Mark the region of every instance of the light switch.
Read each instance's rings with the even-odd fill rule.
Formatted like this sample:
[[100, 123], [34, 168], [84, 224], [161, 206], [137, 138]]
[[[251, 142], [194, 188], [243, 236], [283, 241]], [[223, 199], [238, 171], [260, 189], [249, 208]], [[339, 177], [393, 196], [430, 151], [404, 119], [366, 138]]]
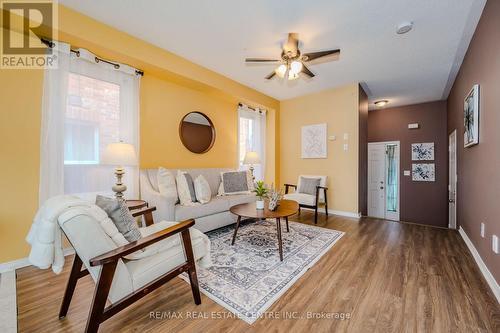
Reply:
[[404, 170], [403, 172], [404, 176], [410, 176], [411, 174], [410, 170]]
[[327, 138], [331, 141], [335, 141], [336, 140], [336, 136], [334, 135], [332, 135]]
[[343, 145], [344, 152], [345, 150], [347, 153], [348, 149], [348, 144], [347, 143]]
[[495, 235], [493, 235], [492, 238], [492, 249], [494, 253], [499, 254], [499, 248], [498, 237]]
[[419, 124], [417, 123], [410, 123], [412, 124], [408, 124], [408, 129], [417, 129], [419, 128]]
[[344, 140], [348, 140], [348, 133], [344, 133], [343, 138]]

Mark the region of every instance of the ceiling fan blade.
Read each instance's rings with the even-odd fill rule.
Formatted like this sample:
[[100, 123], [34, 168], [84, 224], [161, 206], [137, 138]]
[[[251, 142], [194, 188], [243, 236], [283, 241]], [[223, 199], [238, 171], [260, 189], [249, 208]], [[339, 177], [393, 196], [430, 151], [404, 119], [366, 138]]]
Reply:
[[268, 80], [272, 79], [276, 74], [276, 73], [274, 70], [273, 72], [266, 76], [265, 78]]
[[308, 69], [304, 64], [302, 67], [302, 68], [301, 72], [305, 74], [311, 78], [315, 76], [315, 74]]
[[246, 57], [245, 62], [259, 62], [257, 63], [264, 62], [279, 62], [282, 60], [275, 59], [257, 58], [247, 58]]
[[289, 33], [288, 36], [288, 40], [286, 44], [284, 45], [283, 49], [285, 53], [286, 53], [290, 52], [292, 55], [296, 55], [298, 51], [298, 44], [299, 42], [298, 37], [298, 33]]
[[340, 54], [340, 49], [336, 49], [334, 50], [321, 51], [317, 52], [306, 53], [302, 55], [302, 60], [305, 62], [311, 61], [316, 59], [330, 55], [336, 54]]

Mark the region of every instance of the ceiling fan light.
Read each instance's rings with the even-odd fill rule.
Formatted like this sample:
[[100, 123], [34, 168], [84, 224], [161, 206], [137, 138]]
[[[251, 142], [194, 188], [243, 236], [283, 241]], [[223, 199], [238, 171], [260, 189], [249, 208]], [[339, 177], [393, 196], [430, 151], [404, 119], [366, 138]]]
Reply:
[[281, 78], [284, 78], [285, 75], [287, 70], [287, 66], [285, 64], [281, 64], [275, 71], [277, 75]]
[[302, 62], [295, 60], [290, 65], [290, 72], [294, 74], [297, 74], [301, 72], [303, 66]]
[[288, 79], [289, 80], [294, 80], [299, 78], [299, 73], [295, 73], [290, 70], [289, 72]]

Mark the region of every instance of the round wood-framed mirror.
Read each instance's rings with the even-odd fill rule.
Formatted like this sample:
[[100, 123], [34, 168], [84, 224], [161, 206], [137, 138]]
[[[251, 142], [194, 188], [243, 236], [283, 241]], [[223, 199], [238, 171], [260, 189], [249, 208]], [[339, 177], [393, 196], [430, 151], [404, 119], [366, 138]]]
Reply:
[[214, 144], [216, 135], [215, 127], [209, 117], [201, 112], [195, 111], [187, 114], [183, 117], [179, 125], [179, 133], [181, 141], [186, 148], [193, 153], [201, 154], [210, 150]]

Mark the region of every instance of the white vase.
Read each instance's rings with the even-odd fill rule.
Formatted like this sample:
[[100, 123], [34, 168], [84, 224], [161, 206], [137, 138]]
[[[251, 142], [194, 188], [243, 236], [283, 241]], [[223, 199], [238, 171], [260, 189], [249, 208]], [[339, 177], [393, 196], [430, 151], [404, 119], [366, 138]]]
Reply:
[[256, 208], [260, 210], [264, 209], [264, 201], [262, 200], [257, 200], [256, 203]]

